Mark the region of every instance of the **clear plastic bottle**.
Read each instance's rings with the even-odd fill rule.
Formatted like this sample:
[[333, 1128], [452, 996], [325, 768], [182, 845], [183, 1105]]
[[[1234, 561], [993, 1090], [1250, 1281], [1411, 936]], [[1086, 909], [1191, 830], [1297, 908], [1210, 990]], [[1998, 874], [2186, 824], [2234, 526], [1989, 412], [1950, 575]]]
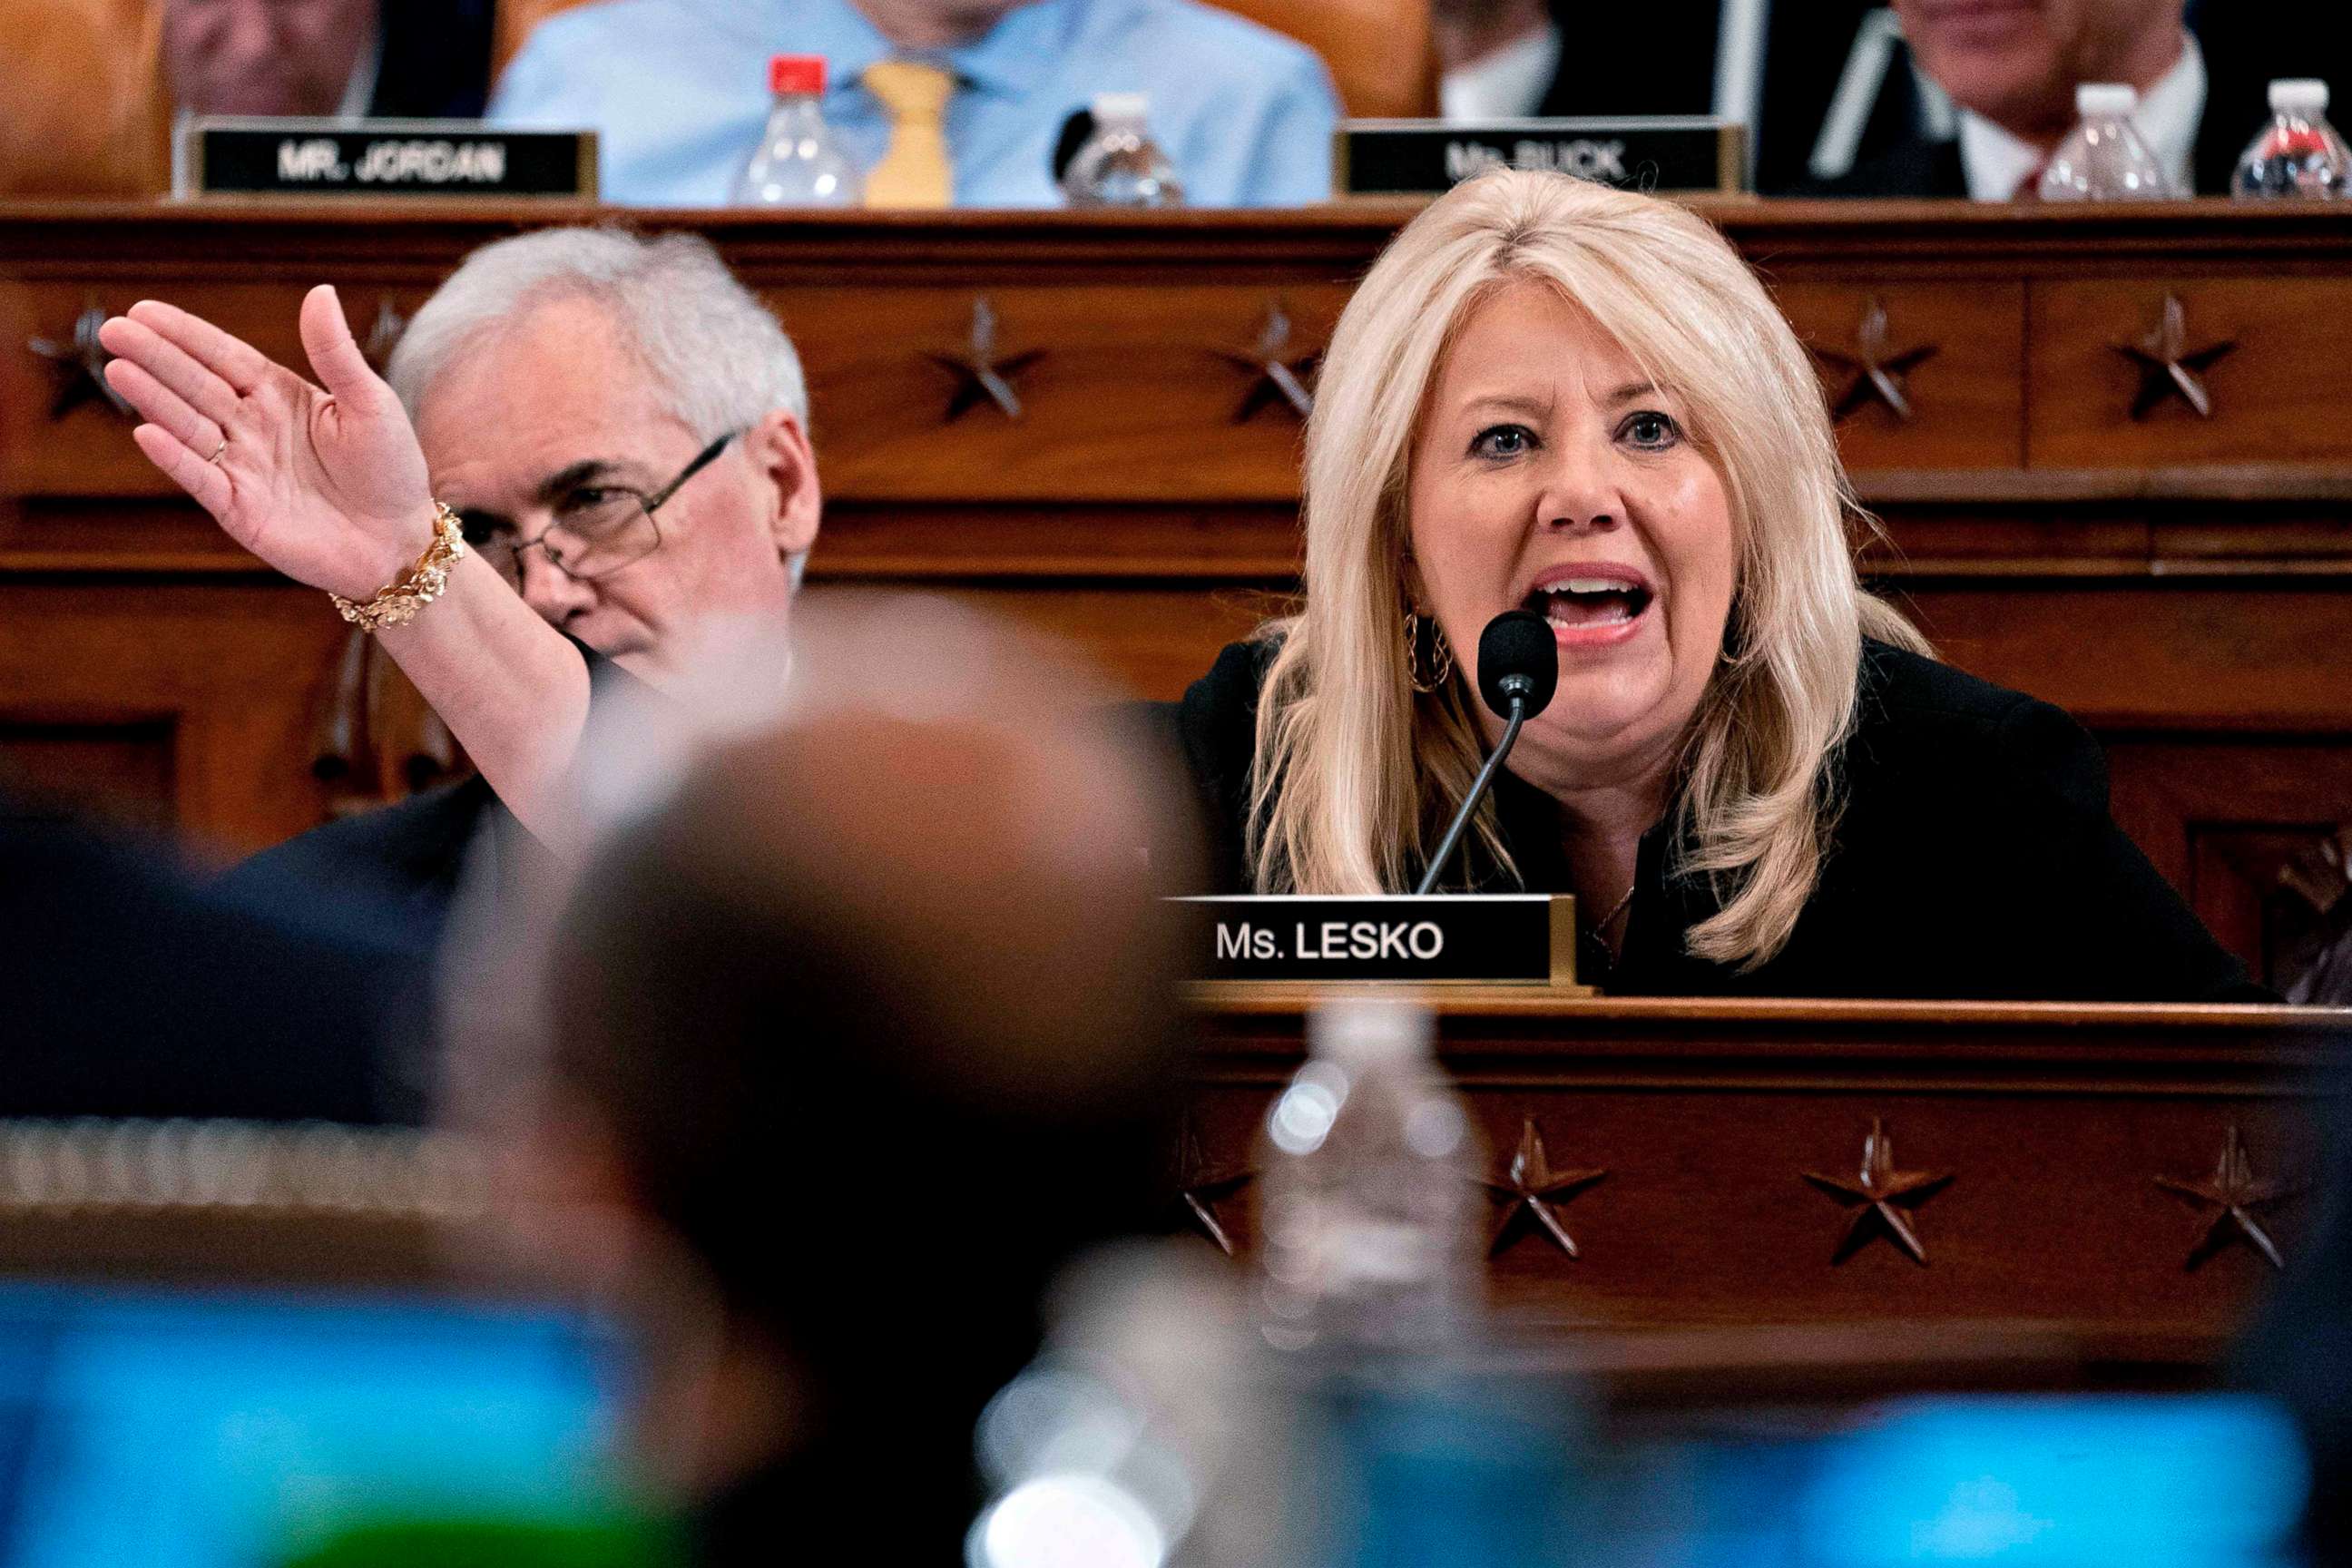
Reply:
[[2037, 191], [2042, 201], [2107, 201], [2164, 199], [2179, 194], [2156, 156], [2131, 124], [2130, 117], [2137, 104], [2137, 92], [2126, 84], [2084, 83], [2076, 89], [2079, 122], [2047, 160]]
[[1063, 180], [1063, 190], [1071, 206], [1160, 207], [1181, 205], [1184, 195], [1172, 163], [1150, 136], [1145, 122], [1149, 100], [1141, 93], [1097, 94], [1091, 106], [1094, 132], [1071, 160]]
[[2232, 192], [2240, 197], [2316, 200], [2344, 199], [2352, 195], [2352, 152], [2324, 116], [2330, 98], [2326, 82], [2313, 79], [2284, 79], [2269, 83], [2269, 101], [2273, 118], [2243, 153], [2233, 176]]
[[1260, 1192], [1263, 1273], [1259, 1284], [1260, 1331], [1276, 1350], [1338, 1356], [1444, 1351], [1461, 1337], [1476, 1305], [1480, 1278], [1474, 1219], [1479, 1147], [1462, 1102], [1437, 1073], [1428, 1012], [1410, 1005], [1367, 998], [1326, 1003], [1310, 1023], [1310, 1058], [1274, 1105], [1266, 1123]]
[[822, 57], [777, 55], [769, 63], [774, 103], [761, 139], [736, 178], [731, 199], [738, 206], [832, 207], [857, 205], [863, 199], [863, 178], [856, 165], [842, 153], [822, 117], [821, 103], [825, 88], [825, 61]]

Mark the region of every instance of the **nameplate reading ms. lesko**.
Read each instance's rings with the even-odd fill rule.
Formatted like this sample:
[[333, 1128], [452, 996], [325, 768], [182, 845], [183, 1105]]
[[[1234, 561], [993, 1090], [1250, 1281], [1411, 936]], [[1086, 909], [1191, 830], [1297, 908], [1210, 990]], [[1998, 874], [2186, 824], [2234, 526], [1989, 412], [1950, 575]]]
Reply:
[[1564, 895], [1436, 895], [1422, 897], [1276, 896], [1190, 898], [1178, 900], [1205, 914], [1199, 976], [1218, 981], [1334, 981], [1472, 982], [1565, 986], [1575, 984], [1574, 899]]
[[1472, 123], [1420, 120], [1350, 120], [1341, 121], [1335, 135], [1335, 184], [1344, 195], [1439, 195], [1469, 178], [1496, 168], [1560, 172], [1619, 187], [1654, 193], [1738, 193], [1746, 185], [1745, 131], [1738, 122], [1702, 117], [1658, 116], [1613, 119], [1516, 119]]
[[597, 140], [595, 132], [516, 132], [472, 121], [382, 120], [362, 121], [197, 117], [182, 123], [174, 146], [175, 195], [391, 195], [593, 198], [598, 195]]

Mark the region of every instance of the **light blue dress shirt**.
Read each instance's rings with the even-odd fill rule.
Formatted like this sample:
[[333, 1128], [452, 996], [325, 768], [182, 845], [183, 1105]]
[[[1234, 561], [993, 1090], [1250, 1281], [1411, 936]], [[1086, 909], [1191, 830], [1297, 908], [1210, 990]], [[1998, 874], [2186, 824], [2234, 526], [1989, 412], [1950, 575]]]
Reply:
[[[976, 41], [929, 57], [960, 79], [944, 117], [958, 205], [1008, 207], [1064, 205], [1050, 163], [1064, 122], [1102, 91], [1139, 91], [1149, 95], [1148, 130], [1175, 164], [1191, 206], [1297, 205], [1329, 198], [1332, 133], [1339, 110], [1325, 67], [1305, 46], [1193, 0], [1032, 0]], [[601, 134], [604, 198], [631, 205], [717, 205], [727, 203], [735, 174], [758, 140], [769, 110], [767, 60], [775, 52], [824, 56], [829, 70], [823, 111], [846, 153], [866, 169], [877, 163], [888, 140], [888, 114], [858, 79], [865, 69], [895, 51], [850, 0], [604, 0], [560, 13], [539, 26], [499, 80], [488, 111], [492, 121], [514, 127], [595, 128]]]

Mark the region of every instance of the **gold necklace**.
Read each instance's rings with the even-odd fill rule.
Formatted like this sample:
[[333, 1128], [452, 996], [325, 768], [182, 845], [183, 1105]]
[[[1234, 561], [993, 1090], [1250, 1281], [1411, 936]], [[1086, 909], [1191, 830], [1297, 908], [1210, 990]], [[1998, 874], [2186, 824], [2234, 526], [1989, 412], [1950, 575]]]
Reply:
[[1621, 948], [1610, 942], [1605, 933], [1608, 929], [1628, 908], [1638, 886], [1638, 875], [1634, 881], [1606, 914], [1586, 927], [1587, 934], [1601, 945], [1613, 963], [1620, 955]]

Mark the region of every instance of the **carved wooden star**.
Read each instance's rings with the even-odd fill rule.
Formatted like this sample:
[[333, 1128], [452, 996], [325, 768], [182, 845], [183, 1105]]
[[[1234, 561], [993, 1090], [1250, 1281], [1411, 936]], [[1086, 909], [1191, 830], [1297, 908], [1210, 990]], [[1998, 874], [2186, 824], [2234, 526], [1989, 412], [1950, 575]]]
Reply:
[[1269, 308], [1255, 353], [1240, 353], [1218, 351], [1218, 357], [1254, 376], [1250, 388], [1231, 422], [1244, 425], [1263, 409], [1281, 403], [1304, 421], [1313, 411], [1313, 395], [1307, 386], [1322, 356], [1318, 353], [1292, 359], [1286, 354], [1292, 333], [1292, 322], [1279, 300]]
[[2271, 1183], [2256, 1180], [2240, 1130], [2233, 1122], [2227, 1130], [2224, 1145], [2212, 1175], [2200, 1182], [2161, 1176], [2154, 1178], [2158, 1185], [2215, 1211], [2202, 1236], [2189, 1253], [2185, 1267], [2192, 1270], [2238, 1239], [2242, 1239], [2277, 1268], [2284, 1268], [2284, 1256], [2257, 1217], [2260, 1211], [2302, 1194], [2308, 1184]]
[[984, 402], [993, 404], [1012, 421], [1024, 418], [1024, 405], [1013, 384], [1015, 377], [1045, 355], [1040, 349], [1001, 359], [996, 353], [997, 318], [985, 296], [975, 298], [968, 348], [962, 355], [929, 354], [925, 357], [957, 378], [957, 385], [948, 403], [942, 423], [952, 423]]
[[1500, 1179], [1486, 1179], [1482, 1184], [1507, 1204], [1490, 1247], [1490, 1257], [1501, 1254], [1529, 1225], [1542, 1232], [1570, 1258], [1580, 1258], [1580, 1249], [1550, 1200], [1569, 1197], [1605, 1178], [1605, 1169], [1552, 1170], [1539, 1130], [1531, 1118], [1524, 1120], [1521, 1138]]
[[2143, 420], [2166, 401], [2178, 396], [2201, 418], [2212, 416], [2212, 398], [2200, 376], [2236, 349], [2236, 342], [2229, 339], [2192, 352], [2186, 352], [2185, 308], [2177, 295], [2167, 294], [2159, 321], [2147, 336], [2134, 344], [2110, 344], [2111, 349], [2132, 362], [2138, 371], [2141, 382], [2129, 413], [2134, 421]]
[[1951, 1173], [1895, 1171], [1890, 1139], [1875, 1117], [1864, 1146], [1858, 1176], [1847, 1177], [1804, 1172], [1803, 1178], [1844, 1205], [1861, 1205], [1853, 1215], [1832, 1261], [1843, 1262], [1861, 1248], [1874, 1234], [1883, 1231], [1892, 1242], [1923, 1267], [1927, 1262], [1925, 1248], [1907, 1213], [1952, 1180]]
[[28, 350], [47, 362], [57, 384], [50, 408], [51, 421], [60, 420], [86, 403], [99, 403], [127, 417], [134, 415], [131, 405], [115, 392], [103, 374], [105, 366], [112, 357], [99, 342], [99, 331], [109, 313], [93, 302], [77, 317], [66, 339], [34, 338], [27, 342]]
[[1216, 1213], [1216, 1205], [1255, 1179], [1257, 1172], [1245, 1166], [1211, 1164], [1195, 1120], [1187, 1114], [1181, 1131], [1176, 1156], [1173, 1185], [1186, 1222], [1229, 1258], [1235, 1254], [1234, 1241]]
[[1906, 423], [1915, 416], [1907, 388], [1907, 374], [1940, 352], [1938, 344], [1924, 344], [1899, 351], [1889, 351], [1888, 315], [1880, 299], [1873, 297], [1866, 301], [1855, 332], [1855, 353], [1814, 346], [1812, 353], [1849, 377], [1833, 405], [1833, 419], [1841, 423], [1874, 401], [1885, 406], [1898, 422]]

